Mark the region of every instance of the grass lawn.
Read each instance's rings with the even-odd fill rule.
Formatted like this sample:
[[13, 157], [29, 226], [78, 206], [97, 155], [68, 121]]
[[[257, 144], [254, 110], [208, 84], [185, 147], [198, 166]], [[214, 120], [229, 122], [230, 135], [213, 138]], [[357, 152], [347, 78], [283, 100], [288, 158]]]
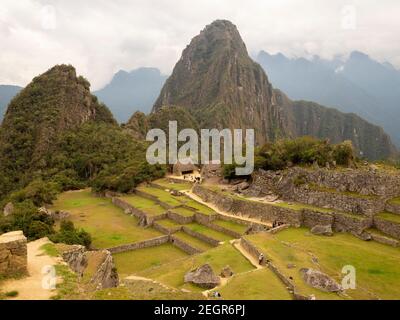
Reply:
[[223, 299], [232, 300], [292, 300], [292, 297], [284, 285], [270, 269], [267, 268], [241, 274], [235, 275], [229, 281], [226, 286], [223, 287], [219, 290]]
[[214, 220], [212, 223], [216, 225], [218, 225], [225, 228], [239, 233], [242, 234], [249, 228], [249, 226], [242, 224], [236, 223], [232, 221], [218, 220]]
[[205, 289], [198, 288], [192, 285], [184, 283], [184, 275], [188, 272], [208, 262], [212, 267], [217, 276], [225, 266], [229, 265], [235, 273], [240, 273], [252, 270], [254, 269], [250, 262], [243, 257], [231, 244], [227, 243], [217, 247], [198, 255], [190, 256], [186, 259], [180, 260], [154, 268], [143, 271], [139, 275], [153, 279], [161, 282], [176, 288], [185, 288], [190, 290], [201, 291]]
[[173, 190], [181, 191], [184, 190], [190, 190], [192, 187], [192, 183], [183, 181], [179, 183], [177, 182], [171, 182], [164, 178], [165, 179], [160, 179], [153, 182], [154, 183], [166, 189]]
[[190, 217], [194, 215], [195, 213], [195, 212], [184, 207], [178, 207], [180, 208], [176, 208], [172, 209], [172, 211], [181, 215], [185, 217]]
[[187, 243], [193, 247], [203, 251], [213, 248], [211, 245], [203, 241], [189, 235], [182, 231], [180, 231], [174, 234], [174, 236], [175, 236], [179, 239]]
[[377, 217], [382, 218], [382, 219], [397, 223], [400, 223], [400, 216], [399, 214], [395, 214], [387, 212], [382, 212], [377, 215]]
[[154, 247], [147, 248], [115, 254], [113, 255], [114, 261], [118, 271], [119, 275], [123, 277], [134, 274], [153, 267], [158, 267], [164, 264], [187, 257], [189, 256], [183, 251], [169, 243], [167, 243], [162, 245]]
[[[311, 261], [312, 256], [317, 257], [321, 270], [334, 278], [340, 283], [343, 276], [341, 271], [344, 266], [351, 265], [356, 268], [356, 290], [347, 290], [346, 293], [353, 299], [400, 299], [400, 271], [398, 267], [400, 263], [400, 249], [374, 242], [363, 241], [349, 234], [341, 233], [336, 234], [332, 237], [323, 237], [310, 234], [306, 229], [296, 229], [290, 228], [274, 235], [268, 234], [259, 234], [246, 237], [258, 247], [285, 273], [293, 277], [300, 291], [307, 294], [314, 293], [317, 298], [323, 299], [340, 298], [336, 295], [314, 290], [306, 285], [299, 276], [299, 269], [303, 267], [319, 268], [316, 264]], [[287, 268], [287, 263], [295, 263], [296, 269]]]
[[110, 199], [97, 197], [91, 194], [89, 189], [78, 191], [66, 192], [59, 195], [51, 210], [63, 210], [71, 213], [71, 219], [78, 228], [83, 228], [91, 234], [93, 241], [93, 246], [97, 248], [107, 248], [123, 244], [127, 244], [159, 236], [162, 234], [154, 229], [144, 229], [138, 226], [138, 222], [136, 218], [125, 214], [123, 210], [113, 205]]
[[231, 240], [234, 238], [221, 232], [216, 231], [200, 224], [196, 223], [185, 224], [186, 228], [187, 227], [194, 231], [195, 231], [199, 233], [210, 237], [221, 242]]
[[150, 215], [159, 215], [165, 213], [167, 210], [162, 207], [155, 202], [149, 199], [135, 195], [128, 195], [120, 197], [120, 198], [130, 204], [134, 207]]
[[142, 186], [137, 188], [138, 190], [146, 193], [156, 197], [162, 202], [168, 204], [172, 206], [177, 206], [181, 205], [183, 201], [179, 199], [183, 197], [177, 197], [173, 196], [168, 192], [164, 190], [158, 188], [146, 186]]

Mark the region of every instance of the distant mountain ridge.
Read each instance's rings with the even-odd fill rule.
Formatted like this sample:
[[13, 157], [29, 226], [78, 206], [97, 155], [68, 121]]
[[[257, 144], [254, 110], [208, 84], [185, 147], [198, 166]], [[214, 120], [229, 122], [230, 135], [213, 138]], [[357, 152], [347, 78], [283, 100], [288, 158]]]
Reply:
[[316, 137], [329, 139], [334, 143], [350, 139], [361, 155], [371, 159], [384, 158], [394, 154], [396, 150], [389, 137], [382, 129], [353, 114], [347, 114], [306, 101], [292, 101], [280, 90], [274, 89], [261, 66], [253, 61], [249, 56], [245, 45], [236, 27], [231, 22], [224, 20], [217, 20], [200, 32], [184, 50], [171, 75], [166, 82], [153, 108], [153, 114], [167, 107], [183, 107], [195, 118], [201, 128], [243, 128], [255, 128], [257, 145], [281, 138], [290, 138], [302, 135], [312, 135]]
[[122, 70], [115, 74], [111, 82], [102, 89], [94, 92], [93, 94], [97, 96], [99, 100], [107, 105], [114, 115], [117, 120], [122, 123], [127, 122], [135, 111], [140, 111], [147, 114], [151, 111], [153, 105], [161, 89], [167, 78], [167, 76], [161, 74], [160, 70], [153, 68], [141, 68], [128, 72]]
[[7, 107], [10, 102], [22, 89], [22, 88], [18, 86], [8, 85], [0, 85], [0, 124], [2, 120]]
[[325, 60], [318, 57], [308, 60], [304, 58], [289, 58], [280, 53], [272, 55], [262, 50], [258, 55], [257, 60], [268, 74], [273, 84], [287, 93], [291, 99], [310, 100], [338, 109], [343, 112], [352, 112], [357, 114], [371, 122], [381, 126], [391, 135], [396, 144], [400, 147], [400, 131], [397, 126], [400, 121], [400, 71], [395, 69], [392, 65], [375, 61], [363, 53], [355, 51], [345, 60], [337, 59]]

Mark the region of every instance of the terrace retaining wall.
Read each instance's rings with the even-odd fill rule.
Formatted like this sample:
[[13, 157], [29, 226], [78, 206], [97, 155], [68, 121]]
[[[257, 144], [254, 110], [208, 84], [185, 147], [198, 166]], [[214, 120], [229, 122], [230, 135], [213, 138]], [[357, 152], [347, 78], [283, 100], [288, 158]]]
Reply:
[[221, 242], [213, 238], [200, 233], [193, 230], [185, 226], [182, 226], [182, 230], [189, 235], [198, 239], [211, 245], [215, 247], [219, 245], [220, 243]]
[[173, 208], [171, 211], [170, 209], [167, 213], [168, 218], [176, 222], [181, 224], [185, 224], [192, 223], [194, 220], [195, 219], [194, 216], [187, 216], [189, 217], [183, 216], [173, 211]]
[[107, 249], [107, 250], [113, 254], [136, 250], [151, 247], [158, 246], [166, 243], [170, 241], [170, 237], [168, 235], [146, 240], [139, 242], [128, 244], [118, 246]]
[[376, 216], [375, 218], [374, 216], [374, 225], [376, 229], [396, 239], [400, 239], [400, 223], [398, 223], [383, 219]]
[[282, 223], [286, 223], [296, 227], [300, 227], [302, 220], [302, 213], [298, 211], [271, 205], [269, 204], [231, 197], [209, 189], [199, 185], [195, 185], [192, 191], [204, 201], [213, 203], [219, 210], [226, 211], [234, 215], [250, 217], [251, 218], [255, 218], [263, 222], [270, 222], [274, 221]]
[[387, 204], [386, 202], [386, 205], [385, 210], [392, 213], [396, 214], [400, 214], [400, 204], [396, 204], [388, 202]]
[[216, 231], [221, 232], [233, 237], [233, 238], [238, 239], [243, 235], [237, 232], [223, 227], [215, 224], [211, 222], [206, 221], [202, 221], [196, 220], [196, 222]]
[[202, 251], [198, 249], [193, 247], [187, 243], [177, 238], [176, 236], [172, 235], [171, 234], [170, 239], [171, 243], [185, 252], [190, 255], [199, 254], [197, 253], [202, 253]]

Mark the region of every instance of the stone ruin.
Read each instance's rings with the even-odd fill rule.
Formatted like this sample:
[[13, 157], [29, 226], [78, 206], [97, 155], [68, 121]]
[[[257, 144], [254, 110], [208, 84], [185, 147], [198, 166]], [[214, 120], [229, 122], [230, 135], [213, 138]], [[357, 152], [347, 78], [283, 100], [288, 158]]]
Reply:
[[212, 289], [219, 285], [220, 283], [220, 278], [214, 274], [212, 267], [208, 264], [206, 264], [198, 268], [187, 273], [184, 278], [185, 283], [192, 283], [202, 288], [208, 289]]
[[27, 274], [27, 240], [22, 231], [15, 231], [0, 235], [0, 275], [6, 277], [13, 276], [17, 276]]

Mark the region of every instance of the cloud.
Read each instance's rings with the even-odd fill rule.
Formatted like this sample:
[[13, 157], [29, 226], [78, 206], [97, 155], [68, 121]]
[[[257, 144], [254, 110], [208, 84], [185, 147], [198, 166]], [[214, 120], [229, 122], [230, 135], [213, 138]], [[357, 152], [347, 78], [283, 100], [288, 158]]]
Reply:
[[240, 1], [236, 0], [205, 0], [201, 1], [187, 0], [112, 0], [88, 0], [84, 1], [72, 0], [2, 0], [0, 11], [0, 83], [26, 85], [32, 78], [58, 63], [71, 63], [77, 68], [78, 72], [89, 79], [95, 90], [108, 82], [114, 73], [120, 69], [130, 70], [143, 66], [152, 66], [160, 68], [166, 74], [170, 73], [181, 53], [192, 37], [212, 21], [219, 18], [228, 19], [237, 25], [251, 54], [255, 55], [260, 50], [266, 50], [272, 53], [281, 52], [290, 56], [308, 56], [316, 54], [326, 58], [356, 50], [365, 52], [377, 60], [390, 62], [400, 68], [400, 43], [398, 39], [400, 4], [397, 0], [344, 0], [330, 1], [310, 0], [306, 1], [290, 0], [271, 1], [259, 0]]

